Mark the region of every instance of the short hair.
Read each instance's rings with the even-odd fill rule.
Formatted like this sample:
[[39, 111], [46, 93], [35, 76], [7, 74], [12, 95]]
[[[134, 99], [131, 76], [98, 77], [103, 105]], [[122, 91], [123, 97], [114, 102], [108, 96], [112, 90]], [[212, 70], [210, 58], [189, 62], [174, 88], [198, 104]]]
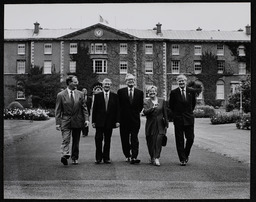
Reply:
[[66, 84], [69, 85], [70, 81], [71, 83], [73, 78], [78, 78], [74, 75], [68, 75], [66, 79]]
[[112, 83], [111, 79], [107, 78], [106, 78], [102, 81], [102, 85], [104, 83], [108, 83], [112, 84]]
[[157, 91], [157, 87], [153, 85], [147, 87], [147, 91], [152, 90], [150, 89], [155, 89], [156, 93]]
[[87, 93], [87, 89], [86, 88], [82, 88], [82, 91], [85, 91], [86, 95]]
[[125, 80], [132, 79], [136, 80], [135, 79], [135, 76], [129, 73], [128, 72], [125, 78]]
[[183, 79], [183, 80], [187, 81], [187, 77], [185, 75], [181, 74], [177, 76], [176, 81], [181, 80], [179, 79]]

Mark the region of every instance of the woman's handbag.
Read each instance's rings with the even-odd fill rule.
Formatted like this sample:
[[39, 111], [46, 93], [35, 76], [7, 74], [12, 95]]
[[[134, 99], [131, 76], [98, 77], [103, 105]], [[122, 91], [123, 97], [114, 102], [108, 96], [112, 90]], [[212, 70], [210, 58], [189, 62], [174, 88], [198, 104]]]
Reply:
[[162, 138], [162, 146], [166, 146], [167, 144], [167, 137], [165, 133]]

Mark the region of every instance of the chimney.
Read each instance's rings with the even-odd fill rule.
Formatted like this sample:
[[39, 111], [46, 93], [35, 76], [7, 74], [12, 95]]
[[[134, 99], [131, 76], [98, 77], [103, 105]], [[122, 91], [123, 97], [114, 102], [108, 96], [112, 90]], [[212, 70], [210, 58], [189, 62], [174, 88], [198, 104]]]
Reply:
[[246, 33], [247, 35], [251, 35], [251, 26], [248, 25], [244, 28], [246, 28]]
[[155, 25], [158, 27], [156, 28], [157, 32], [155, 33], [160, 34], [161, 34], [161, 28], [162, 24], [159, 23]]
[[37, 22], [35, 23], [34, 24], [34, 34], [38, 34], [39, 32], [39, 25], [41, 25]]
[[195, 30], [197, 31], [201, 31], [203, 30], [199, 27]]

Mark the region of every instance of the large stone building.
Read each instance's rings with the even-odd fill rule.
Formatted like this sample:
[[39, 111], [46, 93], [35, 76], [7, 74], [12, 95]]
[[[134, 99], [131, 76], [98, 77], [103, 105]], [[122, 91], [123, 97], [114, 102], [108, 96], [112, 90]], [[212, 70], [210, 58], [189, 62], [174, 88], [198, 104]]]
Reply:
[[[93, 60], [93, 66], [84, 68], [93, 68], [93, 71], [97, 73], [101, 82], [105, 77], [112, 78], [114, 91], [126, 85], [124, 80], [126, 73], [131, 73], [136, 76], [137, 87], [145, 92], [146, 87], [153, 84], [157, 86], [159, 90], [158, 95], [167, 99], [171, 89], [177, 87], [175, 80], [176, 76], [181, 73], [187, 75], [188, 79], [199, 82], [203, 87], [203, 91], [197, 99], [203, 102], [207, 91], [204, 87], [209, 81], [209, 76], [202, 76], [210, 72], [209, 68], [215, 68], [216, 72], [212, 75], [218, 78], [213, 84], [214, 101], [220, 101], [221, 105], [225, 105], [229, 94], [234, 92], [241, 79], [245, 78], [247, 74], [250, 74], [250, 53], [251, 27], [247, 25], [245, 31], [241, 30], [235, 31], [204, 31], [199, 28], [195, 30], [186, 31], [162, 30], [160, 22], [151, 30], [118, 29], [99, 23], [83, 29], [41, 29], [39, 23], [35, 22], [34, 29], [14, 30], [4, 30], [4, 102], [6, 107], [11, 101], [18, 101], [23, 104], [28, 100], [23, 91], [14, 91], [6, 87], [17, 82], [13, 77], [17, 74], [26, 74], [31, 67], [38, 66], [43, 67], [43, 74], [51, 74], [53, 70], [61, 73], [61, 79], [65, 78], [68, 72], [76, 72], [76, 61], [72, 61], [70, 56], [77, 53], [79, 46], [89, 47], [90, 58]], [[215, 61], [217, 63], [211, 64], [207, 64], [207, 55]]]

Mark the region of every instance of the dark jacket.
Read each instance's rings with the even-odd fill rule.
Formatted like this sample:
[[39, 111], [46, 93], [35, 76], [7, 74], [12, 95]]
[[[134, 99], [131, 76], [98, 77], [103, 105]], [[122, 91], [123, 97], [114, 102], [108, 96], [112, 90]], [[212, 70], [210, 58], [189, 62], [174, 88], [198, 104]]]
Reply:
[[126, 88], [119, 89], [117, 93], [119, 98], [120, 110], [120, 126], [125, 125], [131, 125], [135, 127], [140, 127], [140, 114], [143, 108], [143, 92], [140, 90], [136, 88], [134, 88], [133, 102], [131, 103], [130, 103], [128, 95], [128, 87], [124, 87]]
[[96, 94], [95, 95], [94, 102], [92, 108], [92, 123], [95, 123], [95, 128], [100, 127], [115, 128], [117, 122], [120, 123], [120, 119], [119, 102], [117, 94], [116, 94], [112, 92], [109, 93], [109, 98], [107, 111], [105, 105], [105, 101], [103, 92], [100, 93]]
[[194, 116], [193, 112], [196, 104], [196, 97], [195, 92], [192, 88], [186, 87], [186, 101], [183, 101], [179, 87], [171, 91], [169, 101], [169, 107], [171, 110], [173, 117], [174, 125], [184, 123], [184, 125], [193, 125], [194, 123]]

